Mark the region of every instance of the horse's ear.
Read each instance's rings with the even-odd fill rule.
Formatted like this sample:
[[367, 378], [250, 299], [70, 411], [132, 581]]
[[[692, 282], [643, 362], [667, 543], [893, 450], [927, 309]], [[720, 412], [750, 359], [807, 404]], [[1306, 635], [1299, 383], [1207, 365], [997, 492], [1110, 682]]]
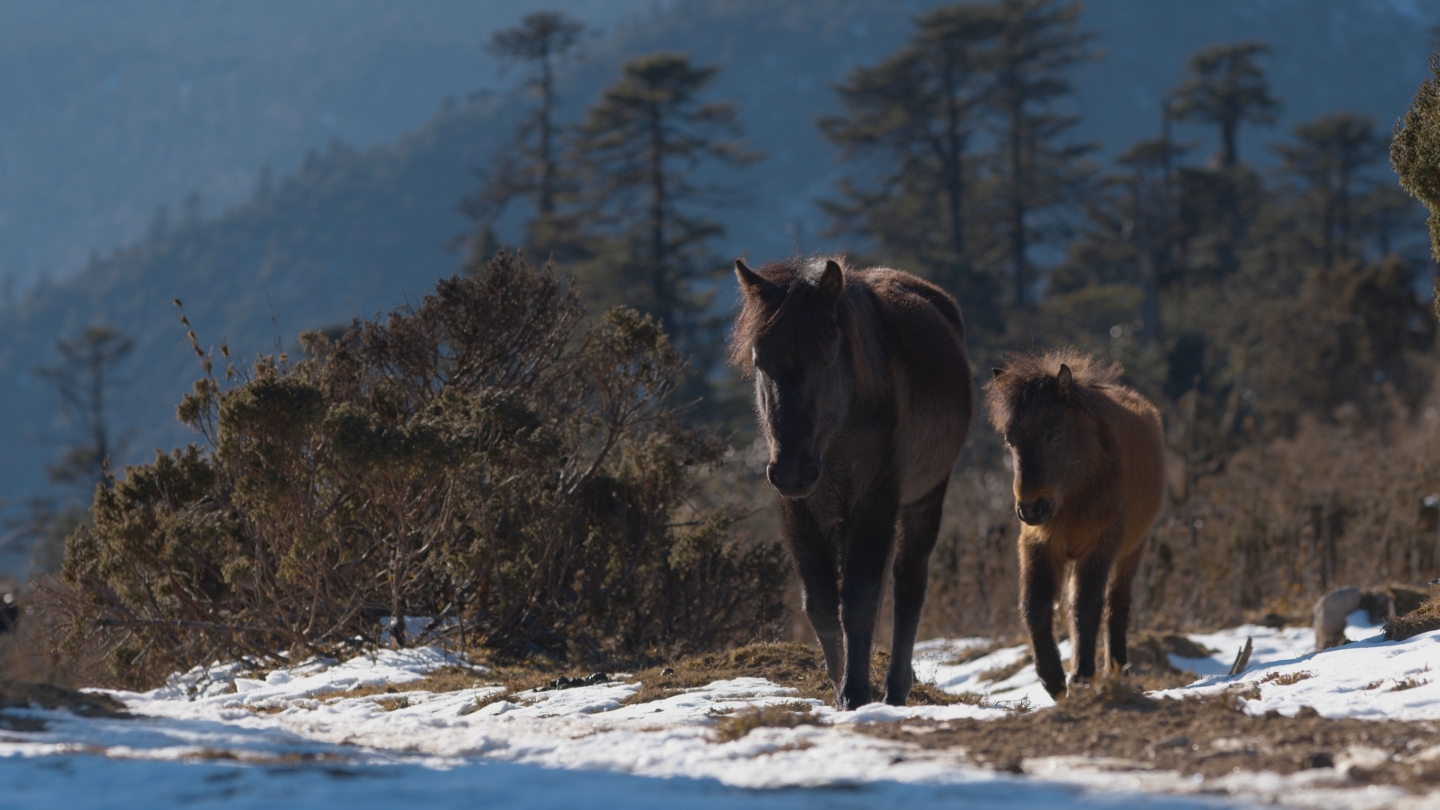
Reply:
[[997, 367], [992, 367], [992, 379], [997, 380], [1005, 374], [1005, 369]]
[[833, 315], [837, 312], [838, 306], [844, 287], [844, 277], [842, 268], [834, 259], [827, 261], [825, 269], [819, 281], [818, 286], [822, 302], [829, 312]]
[[1062, 364], [1056, 377], [1057, 390], [1062, 399], [1068, 399], [1071, 392], [1073, 381], [1073, 375], [1071, 370], [1066, 364]]
[[737, 258], [734, 263], [736, 274], [742, 289], [747, 296], [755, 295], [760, 293], [769, 286], [769, 282], [749, 268], [743, 259]]

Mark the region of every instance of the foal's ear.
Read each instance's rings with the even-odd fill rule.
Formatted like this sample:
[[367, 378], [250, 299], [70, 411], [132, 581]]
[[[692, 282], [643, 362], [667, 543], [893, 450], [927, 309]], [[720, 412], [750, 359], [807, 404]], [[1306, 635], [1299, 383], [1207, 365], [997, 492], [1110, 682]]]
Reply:
[[1073, 375], [1071, 370], [1066, 364], [1062, 364], [1056, 377], [1057, 390], [1062, 399], [1068, 399], [1071, 392], [1073, 381]]
[[764, 278], [750, 269], [743, 259], [737, 258], [734, 264], [737, 277], [744, 293], [748, 296], [761, 293], [769, 284]]
[[827, 261], [825, 269], [818, 283], [818, 287], [822, 302], [832, 316], [837, 312], [838, 306], [844, 287], [844, 275], [841, 267], [834, 259]]
[[992, 379], [997, 380], [1002, 377], [1005, 373], [1005, 369], [997, 367], [992, 367]]

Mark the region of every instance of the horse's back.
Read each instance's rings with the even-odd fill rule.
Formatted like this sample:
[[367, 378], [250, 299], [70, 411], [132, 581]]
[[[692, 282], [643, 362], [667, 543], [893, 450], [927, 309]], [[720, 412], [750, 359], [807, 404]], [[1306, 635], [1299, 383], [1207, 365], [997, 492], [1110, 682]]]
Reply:
[[901, 476], [901, 503], [909, 503], [919, 499], [948, 477], [967, 435], [973, 412], [973, 392], [964, 340], [963, 316], [953, 298], [935, 285], [904, 272], [883, 268], [863, 271], [857, 274], [872, 290], [880, 304], [879, 326], [888, 333], [883, 337], [895, 387], [896, 419], [895, 441]]

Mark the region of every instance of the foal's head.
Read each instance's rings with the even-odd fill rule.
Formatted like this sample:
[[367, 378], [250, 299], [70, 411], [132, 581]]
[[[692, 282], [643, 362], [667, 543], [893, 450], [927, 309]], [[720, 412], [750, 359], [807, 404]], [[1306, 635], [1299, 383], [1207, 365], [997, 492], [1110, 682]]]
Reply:
[[740, 259], [734, 265], [745, 299], [736, 321], [731, 361], [754, 372], [758, 417], [771, 451], [766, 477], [784, 498], [804, 498], [813, 492], [819, 480], [826, 449], [846, 417], [855, 387], [855, 374], [846, 349], [846, 323], [853, 322], [854, 313], [845, 308], [845, 271], [834, 258], [823, 263], [795, 261], [768, 265], [754, 272]]
[[1090, 406], [1093, 393], [1085, 389], [1111, 383], [1120, 375], [1120, 368], [1069, 350], [1040, 355], [1018, 355], [1010, 357], [1005, 368], [994, 368], [992, 381], [987, 387], [987, 404], [993, 426], [1002, 434], [1013, 461], [1017, 517], [1029, 526], [1043, 525], [1059, 510], [1067, 497], [1085, 483], [1100, 454], [1099, 425]]

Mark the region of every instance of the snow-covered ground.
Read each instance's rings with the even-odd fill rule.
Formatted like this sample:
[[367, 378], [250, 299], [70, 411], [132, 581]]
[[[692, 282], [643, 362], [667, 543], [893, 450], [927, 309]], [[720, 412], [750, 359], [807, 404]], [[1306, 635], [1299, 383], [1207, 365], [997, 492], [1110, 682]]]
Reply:
[[[858, 724], [910, 719], [995, 718], [1023, 700], [1039, 710], [1052, 705], [1028, 665], [994, 683], [983, 679], [1012, 668], [1025, 654], [1022, 646], [979, 653], [984, 641], [969, 639], [925, 642], [917, 647], [916, 674], [948, 691], [984, 693], [994, 705], [896, 708], [874, 705], [844, 714], [809, 700], [820, 725], [758, 729], [734, 742], [715, 741], [715, 716], [731, 711], [797, 702], [794, 691], [757, 677], [720, 681], [661, 700], [625, 705], [641, 684], [624, 676], [598, 685], [506, 696], [486, 680], [486, 672], [436, 648], [384, 651], [343, 662], [316, 660], [262, 674], [223, 664], [174, 677], [166, 686], [148, 693], [116, 693], [137, 719], [88, 719], [40, 709], [5, 711], [5, 717], [46, 721], [42, 731], [0, 730], [0, 807], [337, 807], [354, 808], [410, 806], [647, 807], [908, 807], [1212, 807], [1274, 802], [1314, 807], [1438, 806], [1393, 788], [1341, 789], [1319, 784], [1312, 775], [1236, 774], [1206, 783], [1162, 773], [1111, 772], [1066, 760], [1018, 776], [969, 766], [954, 751], [932, 751], [855, 732]], [[1254, 683], [1260, 692], [1247, 711], [1292, 713], [1307, 705], [1329, 717], [1440, 719], [1440, 684], [1428, 673], [1440, 667], [1440, 632], [1389, 644], [1357, 613], [1347, 632], [1355, 643], [1314, 655], [1311, 631], [1250, 626], [1190, 638], [1215, 652], [1212, 658], [1171, 660], [1202, 678], [1192, 686], [1163, 693], [1174, 697]], [[405, 686], [444, 667], [469, 667], [474, 686], [444, 693], [346, 694], [361, 687]], [[1255, 644], [1248, 671], [1234, 678], [1224, 675], [1248, 636]], [[1304, 671], [1311, 676], [1282, 686], [1266, 676]]]

